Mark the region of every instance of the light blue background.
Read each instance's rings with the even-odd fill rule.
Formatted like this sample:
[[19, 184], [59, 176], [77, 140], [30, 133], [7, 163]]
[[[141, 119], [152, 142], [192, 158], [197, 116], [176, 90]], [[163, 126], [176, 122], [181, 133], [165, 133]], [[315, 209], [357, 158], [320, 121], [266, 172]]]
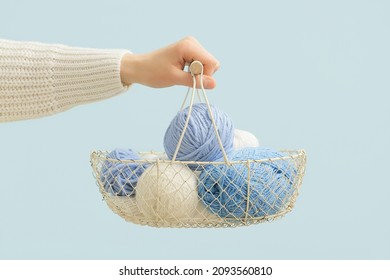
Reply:
[[37, 41], [100, 48], [127, 48], [136, 53], [148, 52], [174, 42], [187, 35], [193, 35], [221, 61], [222, 67], [215, 77], [219, 83], [216, 89], [208, 92], [212, 102], [232, 116], [236, 127], [254, 132], [264, 145], [280, 148], [305, 148], [308, 155], [307, 173], [295, 209], [284, 218], [275, 222], [234, 229], [157, 229], [129, 224], [111, 212], [102, 200], [94, 181], [88, 155], [92, 150], [128, 147], [141, 151], [162, 150], [162, 139], [166, 128], [181, 104], [186, 88], [153, 89], [137, 85], [121, 96], [97, 103], [77, 107], [61, 114], [36, 120], [0, 124], [0, 258], [5, 259], [347, 259], [390, 259], [390, 207], [389, 153], [390, 87], [390, 6], [388, 1], [174, 1], [12, 1], [0, 2], [0, 38]]

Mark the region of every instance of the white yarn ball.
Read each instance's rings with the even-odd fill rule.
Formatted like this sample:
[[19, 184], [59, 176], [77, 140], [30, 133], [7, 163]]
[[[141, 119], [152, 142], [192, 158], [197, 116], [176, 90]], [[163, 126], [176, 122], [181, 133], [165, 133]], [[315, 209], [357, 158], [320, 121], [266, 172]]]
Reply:
[[159, 159], [162, 160], [170, 160], [167, 155], [166, 153], [165, 153], [161, 155]]
[[156, 159], [165, 160], [169, 160], [168, 156], [164, 153], [160, 153], [148, 152], [149, 153], [144, 153], [140, 154], [140, 156], [142, 160], [146, 160], [152, 162], [158, 160]]
[[144, 154], [140, 154], [140, 156], [142, 160], [153, 161], [157, 160], [159, 157], [159, 155], [155, 153], [142, 153]]
[[234, 131], [234, 137], [233, 146], [235, 150], [248, 147], [257, 147], [259, 146], [259, 142], [257, 138], [251, 133], [247, 131], [236, 129]]
[[154, 219], [154, 218], [167, 220], [174, 219], [188, 218], [192, 216], [199, 202], [198, 196], [196, 191], [197, 185], [197, 177], [186, 165], [166, 163], [160, 163], [154, 164], [147, 168], [141, 176], [138, 181], [136, 189], [136, 195], [137, 205], [146, 218]]

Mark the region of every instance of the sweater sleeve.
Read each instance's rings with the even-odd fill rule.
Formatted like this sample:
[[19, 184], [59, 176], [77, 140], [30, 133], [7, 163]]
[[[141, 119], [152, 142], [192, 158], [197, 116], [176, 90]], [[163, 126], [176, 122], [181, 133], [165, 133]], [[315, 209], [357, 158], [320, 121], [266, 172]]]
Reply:
[[122, 85], [120, 77], [120, 64], [122, 56], [130, 51], [124, 50], [109, 50], [77, 48], [61, 45], [44, 44], [33, 42], [19, 42], [7, 40], [0, 40], [0, 122], [28, 119], [41, 117], [64, 111], [74, 106], [104, 99], [114, 96], [127, 90], [126, 86]]

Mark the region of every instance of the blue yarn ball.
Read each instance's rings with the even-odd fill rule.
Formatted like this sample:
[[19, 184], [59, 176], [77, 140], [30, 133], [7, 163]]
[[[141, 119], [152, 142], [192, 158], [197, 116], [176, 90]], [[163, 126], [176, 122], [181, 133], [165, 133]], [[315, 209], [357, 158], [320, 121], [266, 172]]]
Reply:
[[[293, 185], [295, 180], [296, 170], [291, 159], [281, 160], [261, 162], [250, 162], [250, 180], [248, 184], [248, 168], [247, 163], [241, 163], [229, 165], [207, 165], [201, 173], [199, 178], [198, 191], [198, 195], [206, 206], [214, 213], [224, 218], [244, 218], [247, 211], [248, 217], [261, 217], [275, 214], [284, 209], [291, 199], [294, 193]], [[229, 161], [235, 161], [258, 160], [270, 158], [282, 157], [286, 155], [270, 148], [260, 147], [246, 148], [235, 151], [231, 154]], [[250, 186], [250, 193], [248, 202], [248, 185]]]
[[[208, 109], [206, 103], [198, 103], [193, 105], [192, 110], [187, 129], [178, 152], [176, 159], [182, 161], [214, 161], [222, 157], [221, 149], [217, 139], [215, 131], [211, 121]], [[185, 124], [189, 110], [189, 106], [178, 113], [171, 122], [164, 136], [164, 145], [165, 151], [169, 158], [172, 159]], [[227, 154], [233, 150], [234, 130], [233, 123], [230, 117], [225, 113], [214, 106], [210, 105], [217, 128], [224, 148]]]
[[104, 189], [111, 194], [120, 196], [133, 195], [135, 194], [135, 189], [138, 179], [146, 168], [147, 168], [148, 164], [143, 164], [132, 162], [122, 162], [119, 160], [139, 160], [140, 156], [135, 152], [130, 149], [116, 149], [107, 154], [107, 159], [114, 159], [120, 161], [115, 161], [105, 160], [102, 167], [101, 172], [101, 180], [104, 185]]

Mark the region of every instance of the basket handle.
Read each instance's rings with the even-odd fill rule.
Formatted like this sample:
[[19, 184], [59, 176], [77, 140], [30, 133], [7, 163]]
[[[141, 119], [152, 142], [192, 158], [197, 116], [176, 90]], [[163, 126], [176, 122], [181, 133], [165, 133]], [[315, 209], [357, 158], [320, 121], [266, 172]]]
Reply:
[[193, 61], [189, 67], [189, 71], [191, 74], [193, 81], [192, 91], [191, 88], [189, 88], [183, 102], [181, 110], [183, 110], [185, 104], [191, 89], [191, 96], [188, 114], [183, 130], [180, 137], [175, 151], [172, 158], [172, 161], [175, 161], [183, 139], [188, 126], [189, 121], [192, 111], [194, 101], [194, 96], [196, 91], [200, 101], [202, 101], [198, 90], [196, 87], [196, 75], [200, 75], [200, 86], [203, 97], [207, 106], [210, 118], [220, 147], [225, 163], [228, 164], [228, 158], [222, 143], [211, 109], [203, 84], [203, 72], [204, 68], [202, 63], [198, 61]]

